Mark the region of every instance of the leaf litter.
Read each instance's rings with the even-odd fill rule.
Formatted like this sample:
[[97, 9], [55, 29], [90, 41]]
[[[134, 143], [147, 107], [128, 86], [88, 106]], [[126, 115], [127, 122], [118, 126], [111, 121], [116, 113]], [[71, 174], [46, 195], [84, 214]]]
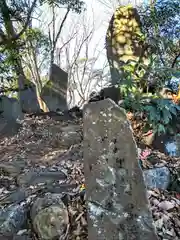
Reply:
[[[58, 239], [75, 240], [79, 240], [88, 239], [87, 230], [87, 210], [85, 202], [85, 193], [84, 179], [82, 145], [82, 141], [73, 144], [69, 146], [64, 145], [61, 138], [61, 129], [71, 124], [75, 124], [81, 127], [81, 135], [82, 133], [82, 119], [76, 119], [72, 121], [58, 121], [48, 117], [32, 117], [26, 116], [25, 120], [22, 121], [20, 131], [15, 135], [11, 137], [2, 137], [0, 140], [0, 163], [11, 163], [15, 161], [23, 162], [24, 166], [20, 170], [20, 174], [26, 173], [33, 169], [44, 169], [49, 168], [54, 171], [61, 170], [65, 172], [67, 176], [66, 181], [61, 181], [51, 184], [51, 186], [44, 184], [31, 185], [23, 189], [26, 193], [25, 199], [32, 203], [37, 196], [41, 196], [54, 188], [54, 190], [64, 184], [74, 184], [74, 188], [67, 193], [63, 193], [66, 204], [69, 217], [64, 235]], [[163, 240], [173, 239], [176, 240], [180, 239], [180, 192], [171, 191], [156, 189], [148, 189], [147, 193], [154, 222], [159, 238]], [[167, 166], [176, 177], [180, 167], [180, 158], [170, 157], [152, 149], [145, 149], [145, 151], [140, 151], [140, 159], [144, 164], [143, 168], [152, 168], [156, 166]], [[16, 173], [12, 176], [13, 168], [9, 174], [0, 168], [0, 201], [2, 208], [8, 204], [7, 198], [14, 190], [18, 189]], [[29, 239], [38, 239], [30, 221], [25, 229], [21, 229], [13, 236], [9, 234], [0, 235], [1, 239], [11, 239], [28, 233]], [[137, 129], [140, 125], [136, 125]]]

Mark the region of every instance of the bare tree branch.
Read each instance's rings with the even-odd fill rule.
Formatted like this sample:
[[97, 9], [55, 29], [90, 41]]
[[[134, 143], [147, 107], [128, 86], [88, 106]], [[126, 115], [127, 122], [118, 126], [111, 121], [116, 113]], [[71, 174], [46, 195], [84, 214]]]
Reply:
[[70, 9], [68, 8], [66, 13], [63, 19], [59, 28], [59, 30], [57, 34], [56, 35], [55, 41], [54, 44], [56, 45], [58, 39], [60, 35], [65, 22], [67, 18], [70, 11]]

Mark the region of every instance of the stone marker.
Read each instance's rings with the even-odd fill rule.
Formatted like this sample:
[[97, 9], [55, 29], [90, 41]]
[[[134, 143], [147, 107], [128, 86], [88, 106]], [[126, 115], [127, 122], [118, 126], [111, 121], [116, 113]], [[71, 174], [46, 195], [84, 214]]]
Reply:
[[57, 109], [61, 110], [62, 111], [68, 109], [67, 104], [66, 96], [67, 94], [68, 74], [60, 68], [57, 65], [53, 64], [51, 72], [50, 79], [47, 83], [43, 88], [41, 94], [41, 96], [43, 100], [46, 104], [49, 110], [52, 111], [57, 111]]
[[29, 113], [40, 112], [40, 107], [38, 101], [36, 90], [36, 87], [34, 83], [32, 82], [28, 82], [28, 87], [23, 90], [21, 90], [21, 105], [22, 109], [25, 113]]
[[146, 190], [142, 174], [138, 164], [137, 149], [130, 125], [126, 117], [124, 110], [120, 108], [110, 99], [91, 103], [85, 106], [83, 115], [84, 127], [84, 153], [85, 175], [85, 180], [87, 192], [88, 224], [88, 240], [158, 240], [153, 224], [153, 222], [146, 195]]
[[[107, 57], [109, 64], [111, 76], [111, 82], [113, 85], [120, 84], [122, 87], [122, 84], [127, 84], [127, 72], [135, 82], [137, 80], [141, 87], [145, 84], [144, 79], [147, 75], [147, 67], [149, 66], [150, 62], [146, 45], [145, 40], [145, 36], [143, 35], [142, 26], [140, 19], [140, 16], [137, 9], [129, 5], [119, 6], [115, 11], [109, 23], [106, 35], [106, 49]], [[139, 82], [139, 78], [144, 80]], [[139, 67], [134, 67], [138, 64]]]
[[17, 119], [22, 120], [24, 116], [23, 115], [20, 105], [17, 99], [13, 98], [10, 98], [5, 95], [1, 95], [3, 96], [0, 96], [0, 112], [5, 119], [10, 120], [16, 121]]

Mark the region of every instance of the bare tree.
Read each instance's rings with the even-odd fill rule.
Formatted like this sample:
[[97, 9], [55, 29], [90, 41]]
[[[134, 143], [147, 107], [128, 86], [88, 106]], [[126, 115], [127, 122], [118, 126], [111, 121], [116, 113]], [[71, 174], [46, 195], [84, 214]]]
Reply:
[[62, 30], [65, 25], [66, 19], [67, 19], [70, 12], [70, 8], [69, 7], [67, 8], [65, 13], [61, 21], [60, 25], [59, 25], [56, 30], [56, 26], [57, 20], [56, 13], [57, 15], [56, 10], [57, 10], [54, 4], [51, 5], [52, 17], [52, 21], [48, 24], [49, 32], [49, 38], [51, 47], [50, 58], [50, 71], [51, 73], [51, 68], [53, 63], [54, 63], [55, 52], [58, 40], [61, 34]]
[[95, 35], [98, 30], [95, 25], [95, 21], [93, 11], [89, 20], [86, 12], [82, 15], [75, 21], [68, 23], [72, 26], [69, 28], [68, 34], [62, 34], [59, 40], [59, 47], [56, 52], [56, 58], [57, 62], [61, 67], [65, 68], [68, 73], [69, 78], [68, 95], [68, 103], [71, 107], [75, 105], [82, 106], [88, 99], [89, 95], [92, 91], [101, 89], [105, 84], [105, 79], [107, 79], [107, 60], [103, 61], [102, 65], [100, 69], [96, 66], [104, 50], [104, 46], [102, 47], [99, 40], [95, 42], [96, 35]]
[[[100, 43], [101, 39], [96, 40], [97, 36], [98, 28], [93, 10], [89, 17], [88, 16], [85, 10], [80, 16], [75, 13], [69, 12], [69, 9], [58, 9], [53, 7], [47, 10], [46, 15], [50, 14], [50, 19], [41, 16], [40, 28], [47, 32], [50, 42], [50, 50], [48, 55], [49, 57], [48, 68], [51, 69], [52, 64], [55, 63], [68, 72], [68, 101], [70, 106], [77, 104], [80, 106], [87, 100], [90, 92], [101, 89], [105, 84], [105, 80], [107, 80], [108, 72], [108, 65], [107, 65], [105, 49]], [[40, 69], [40, 61], [37, 68], [36, 64], [37, 60], [31, 60], [39, 55], [32, 52], [30, 59], [26, 58], [26, 67], [28, 63], [33, 79], [40, 79], [41, 72], [37, 73]], [[103, 59], [101, 67], [97, 67], [97, 63], [99, 62], [103, 54]], [[104, 34], [102, 37], [104, 43]], [[40, 59], [43, 61], [46, 59]]]
[[[43, 21], [46, 19], [42, 19], [43, 15], [41, 13], [41, 9], [37, 9], [39, 10], [37, 14], [41, 19], [41, 21], [38, 21], [40, 28], [44, 30], [46, 33], [48, 28], [48, 36], [50, 45], [49, 50], [46, 54], [41, 53], [42, 49], [40, 49], [40, 52], [37, 52], [37, 45], [40, 45], [39, 44], [36, 40], [36, 44], [33, 44], [33, 41], [30, 39], [26, 39], [26, 53], [23, 58], [23, 63], [26, 68], [30, 72], [31, 78], [36, 86], [36, 91], [39, 104], [41, 109], [45, 112], [49, 111], [45, 103], [41, 98], [41, 93], [43, 85], [42, 82], [42, 73], [44, 65], [45, 62], [46, 64], [46, 68], [45, 66], [46, 70], [48, 65], [49, 73], [48, 80], [51, 79], [51, 71], [52, 65], [54, 62], [55, 53], [58, 40], [66, 23], [69, 14], [71, 9], [70, 7], [65, 8], [65, 7], [61, 9], [54, 4], [51, 4], [51, 5], [47, 7], [50, 8], [50, 16], [51, 18], [49, 22], [47, 21]], [[64, 16], [63, 13], [59, 10], [63, 10], [64, 14]], [[62, 16], [63, 15], [63, 17], [59, 17], [57, 16]], [[69, 38], [68, 42], [71, 40]], [[50, 61], [47, 61], [47, 57], [48, 59]]]

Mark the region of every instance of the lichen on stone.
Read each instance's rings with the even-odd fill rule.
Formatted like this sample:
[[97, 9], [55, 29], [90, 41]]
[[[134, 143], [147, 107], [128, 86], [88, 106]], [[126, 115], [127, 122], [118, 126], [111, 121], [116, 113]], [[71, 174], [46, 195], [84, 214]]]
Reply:
[[[106, 41], [107, 57], [109, 62], [111, 73], [112, 83], [115, 84], [122, 82], [126, 80], [126, 75], [127, 73], [131, 75], [132, 79], [139, 81], [142, 79], [146, 72], [147, 67], [150, 63], [148, 56], [148, 52], [147, 52], [145, 40], [145, 36], [142, 31], [141, 20], [140, 22], [140, 17], [136, 8], [134, 8], [130, 5], [126, 6], [121, 6], [117, 8], [114, 14], [111, 19], [106, 35]], [[136, 66], [138, 62], [138, 67]]]

